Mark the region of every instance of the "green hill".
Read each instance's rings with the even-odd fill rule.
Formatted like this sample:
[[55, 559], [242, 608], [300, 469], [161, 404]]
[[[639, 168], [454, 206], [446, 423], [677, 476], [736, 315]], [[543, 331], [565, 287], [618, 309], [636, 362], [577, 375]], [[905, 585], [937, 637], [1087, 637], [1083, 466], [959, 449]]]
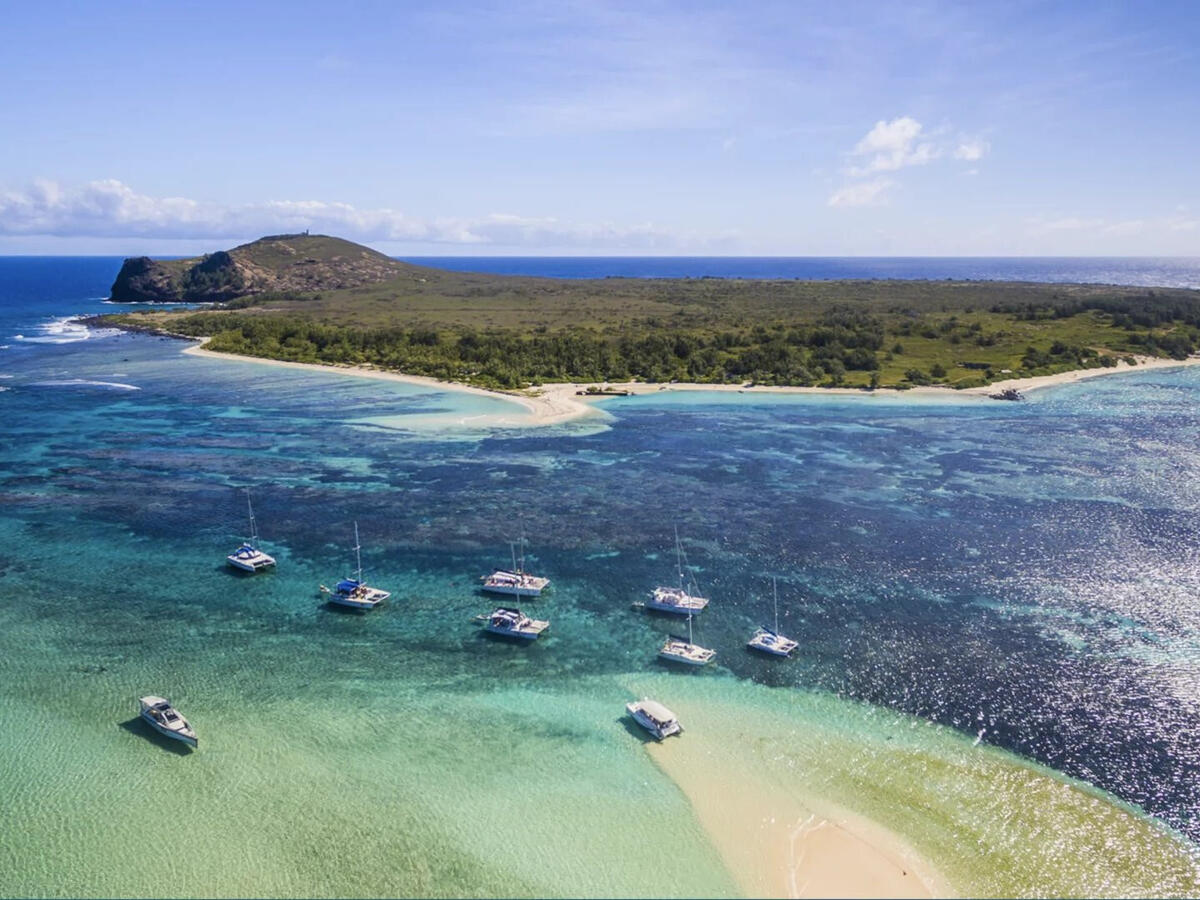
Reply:
[[222, 302], [246, 295], [308, 293], [353, 288], [385, 281], [420, 278], [422, 269], [396, 261], [367, 247], [338, 238], [304, 233], [268, 236], [237, 247], [194, 258], [156, 261], [146, 257], [126, 259], [111, 288], [111, 300], [125, 302]]

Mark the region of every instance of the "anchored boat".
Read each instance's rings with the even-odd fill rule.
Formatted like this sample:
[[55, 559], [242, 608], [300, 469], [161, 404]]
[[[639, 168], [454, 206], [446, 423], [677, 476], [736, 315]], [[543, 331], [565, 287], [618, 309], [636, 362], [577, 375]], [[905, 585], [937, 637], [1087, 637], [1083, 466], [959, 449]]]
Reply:
[[776, 579], [773, 577], [774, 621], [774, 628], [760, 627], [747, 644], [749, 648], [780, 657], [790, 657], [791, 652], [798, 646], [798, 642], [779, 633], [778, 600]]
[[698, 666], [710, 663], [715, 657], [716, 651], [692, 643], [692, 616], [688, 615], [688, 634], [686, 639], [677, 635], [670, 635], [658, 653], [658, 657], [664, 660]]
[[476, 621], [483, 622], [486, 631], [496, 634], [526, 640], [535, 640], [549, 627], [549, 621], [534, 619], [524, 614], [520, 609], [500, 607], [488, 615], [476, 617]]
[[659, 742], [672, 735], [681, 734], [683, 730], [674, 713], [658, 702], [648, 699], [627, 703], [625, 708], [634, 720], [653, 735]]
[[361, 559], [361, 547], [357, 520], [354, 524], [356, 564], [356, 577], [341, 579], [332, 590], [324, 585], [320, 585], [321, 592], [327, 595], [329, 602], [346, 607], [365, 610], [375, 608], [390, 597], [390, 592], [369, 586], [364, 582]]
[[167, 699], [156, 696], [140, 697], [140, 716], [153, 728], [164, 736], [178, 740], [194, 748], [198, 746], [198, 737], [186, 719], [175, 710]]
[[685, 581], [682, 550], [676, 526], [675, 539], [677, 559], [677, 568], [679, 583], [678, 587], [666, 586], [656, 587], [650, 594], [649, 599], [642, 604], [644, 608], [658, 611], [690, 616], [703, 610], [709, 603], [708, 599], [689, 594], [685, 588]]
[[512, 555], [512, 571], [498, 570], [483, 578], [482, 590], [492, 593], [522, 597], [538, 597], [551, 581], [547, 578], [538, 576], [525, 572], [524, 535], [521, 539], [522, 552], [518, 561], [514, 543], [510, 541], [510, 551]]
[[258, 537], [255, 518], [252, 507], [249, 489], [247, 487], [246, 494], [251, 536], [234, 553], [227, 556], [227, 562], [232, 566], [241, 570], [253, 573], [275, 566], [276, 560], [257, 547]]

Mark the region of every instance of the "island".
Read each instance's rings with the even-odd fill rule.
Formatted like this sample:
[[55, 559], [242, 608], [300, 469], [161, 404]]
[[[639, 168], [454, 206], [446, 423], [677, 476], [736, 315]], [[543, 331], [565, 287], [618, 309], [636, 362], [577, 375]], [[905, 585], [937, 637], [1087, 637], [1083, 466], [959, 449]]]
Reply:
[[1083, 284], [910, 280], [751, 280], [727, 278], [644, 278], [563, 279], [456, 272], [402, 262], [348, 240], [304, 233], [268, 236], [241, 246], [190, 259], [156, 261], [143, 257], [126, 260], [111, 289], [113, 301], [148, 303], [148, 309], [101, 317], [105, 325], [205, 340], [207, 351], [298, 363], [362, 367], [501, 391], [519, 391], [555, 383], [577, 389], [624, 390], [630, 385], [681, 384], [764, 388], [805, 387], [864, 390], [930, 387], [979, 390], [994, 385], [997, 398], [1016, 399], [1023, 380], [1064, 373], [1123, 368], [1147, 360], [1184, 361], [1200, 347], [1200, 290]]

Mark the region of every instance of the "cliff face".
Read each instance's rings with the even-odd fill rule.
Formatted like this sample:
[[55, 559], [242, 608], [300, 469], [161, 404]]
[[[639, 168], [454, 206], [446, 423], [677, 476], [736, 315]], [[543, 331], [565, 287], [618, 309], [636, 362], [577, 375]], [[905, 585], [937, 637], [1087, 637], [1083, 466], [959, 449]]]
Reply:
[[157, 261], [144, 257], [126, 259], [111, 288], [111, 299], [120, 302], [221, 302], [238, 297], [268, 292], [290, 292], [309, 293], [368, 285], [395, 278], [409, 271], [410, 267], [362, 245], [326, 236], [301, 234], [269, 236], [224, 252], [220, 251], [195, 259]]
[[177, 302], [183, 299], [178, 269], [153, 260], [148, 257], [138, 257], [125, 260], [111, 288], [111, 299], [124, 302]]

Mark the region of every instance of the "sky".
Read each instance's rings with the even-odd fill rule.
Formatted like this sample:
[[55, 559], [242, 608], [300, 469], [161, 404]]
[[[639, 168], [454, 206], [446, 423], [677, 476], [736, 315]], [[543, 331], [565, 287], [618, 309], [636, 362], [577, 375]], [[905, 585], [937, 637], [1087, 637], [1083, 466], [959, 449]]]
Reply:
[[0, 0], [0, 254], [186, 254], [222, 248], [266, 234], [309, 229], [357, 240], [395, 255], [777, 255], [781, 256], [1124, 255], [1200, 256], [1200, 2], [803, 2], [470, 2], [24, 3]]

